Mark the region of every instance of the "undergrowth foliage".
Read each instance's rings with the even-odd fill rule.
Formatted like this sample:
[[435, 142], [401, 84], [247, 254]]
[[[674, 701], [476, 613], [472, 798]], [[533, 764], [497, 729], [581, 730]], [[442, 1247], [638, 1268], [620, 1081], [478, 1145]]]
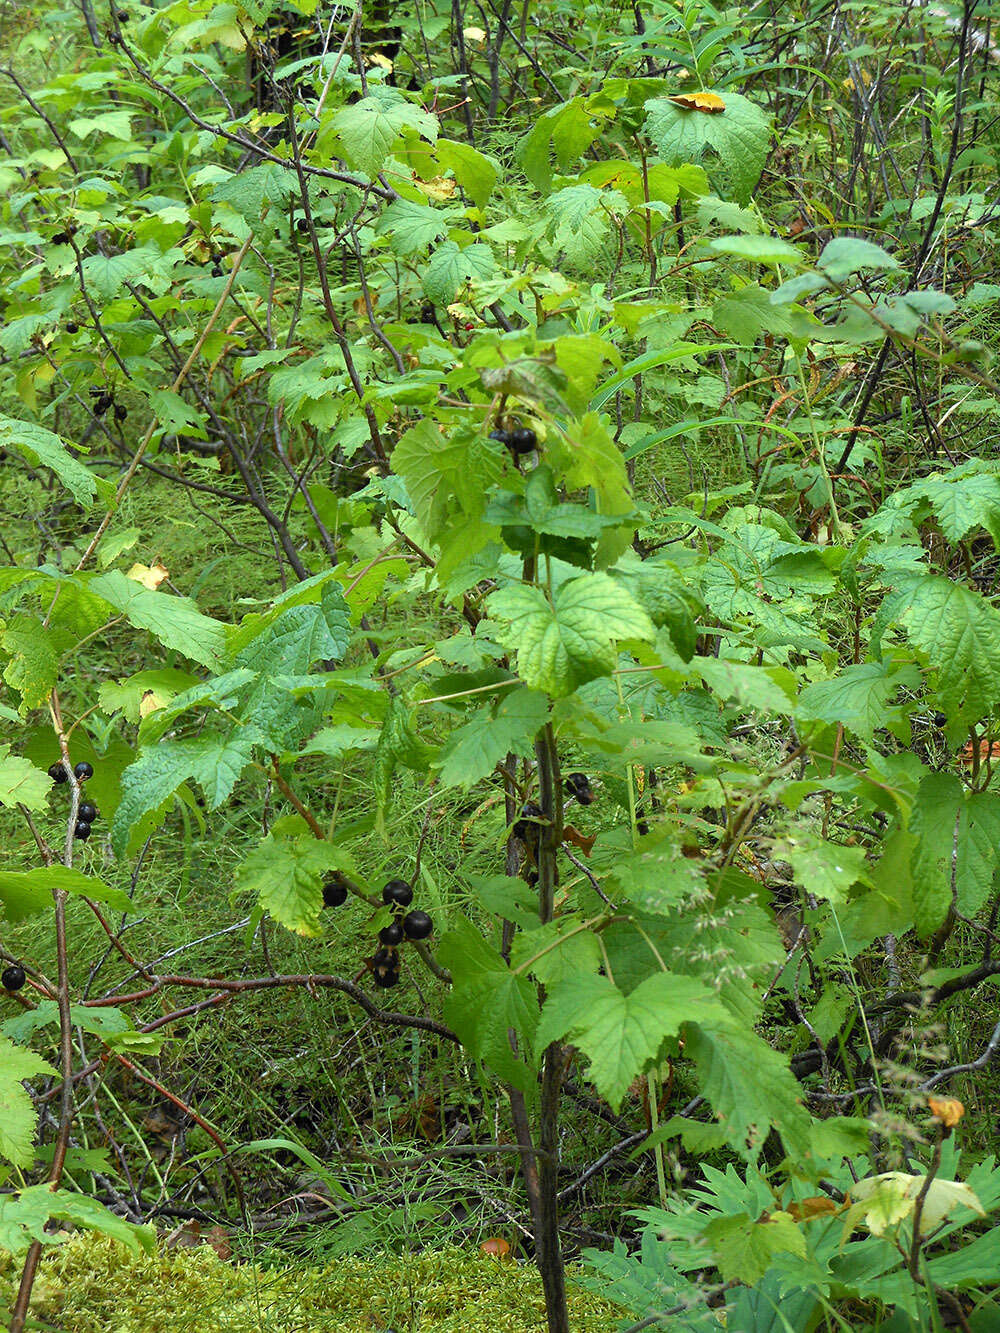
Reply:
[[[578, 1078], [614, 1125], [640, 1095], [646, 1120], [607, 1154], [653, 1153], [659, 1197], [633, 1217], [640, 1244], [588, 1251], [590, 1282], [644, 1327], [753, 1329], [839, 1327], [841, 1303], [854, 1301], [868, 1327], [923, 1328], [943, 1310], [964, 1321], [1000, 1272], [1000, 1170], [988, 1155], [961, 1167], [953, 1082], [990, 1065], [1000, 1028], [963, 1061], [930, 1049], [934, 1023], [1000, 971], [993, 956], [1000, 801], [992, 781], [1000, 697], [1000, 614], [991, 601], [1000, 533], [1000, 467], [990, 451], [941, 436], [950, 415], [988, 428], [997, 406], [984, 320], [998, 289], [971, 281], [969, 227], [985, 225], [994, 140], [974, 72], [993, 58], [972, 11], [935, 7], [925, 39], [951, 55], [922, 123], [935, 169], [915, 200], [845, 139], [813, 197], [787, 186], [820, 131], [800, 32], [784, 83], [762, 57], [760, 32], [705, 3], [651, 6], [648, 26], [585, 11], [592, 37], [617, 33], [607, 68], [545, 66], [579, 7], [562, 4], [527, 44], [508, 21], [377, 15], [180, 2], [95, 16], [85, 59], [53, 58], [60, 34], [10, 35], [4, 99], [0, 424], [5, 508], [37, 506], [39, 535], [12, 528], [0, 570], [1, 802], [30, 832], [23, 863], [0, 868], [6, 1020], [0, 1035], [0, 1245], [24, 1263], [7, 1326], [21, 1333], [40, 1256], [66, 1223], [151, 1250], [153, 1230], [103, 1204], [72, 1164], [81, 1104], [94, 1071], [117, 1066], [172, 1098], [204, 1130], [247, 1215], [229, 1144], [160, 1080], [156, 1058], [180, 1020], [266, 989], [334, 990], [375, 1022], [455, 1045], [507, 1103], [527, 1202], [550, 1333], [569, 1329], [560, 1218], [566, 1086]], [[212, 814], [253, 798], [268, 811], [230, 886], [252, 937], [272, 924], [317, 944], [311, 971], [227, 976], [169, 975], [131, 956], [125, 921], [146, 909], [118, 873], [170, 828], [207, 837]], [[205, 570], [162, 565], [156, 535], [126, 521], [131, 496], [155, 479], [229, 542], [225, 512], [251, 513], [271, 548], [276, 580], [269, 595], [199, 605]], [[75, 965], [66, 909], [72, 898], [97, 916], [128, 978], [96, 999]], [[444, 901], [421, 859], [428, 827], [443, 811], [493, 873], [460, 870], [461, 899]], [[821, 78], [882, 133], [893, 98], [855, 51]], [[7, 929], [36, 915], [53, 922], [57, 975], [10, 948]], [[415, 844], [390, 842], [393, 805], [418, 790], [427, 813]], [[360, 919], [374, 951], [355, 976], [337, 948]], [[371, 807], [342, 807], [343, 778], [363, 773]], [[725, 441], [739, 465], [724, 477], [703, 463]], [[289, 17], [310, 21], [298, 47], [275, 38]], [[522, 127], [514, 144], [499, 126], [505, 104]]]

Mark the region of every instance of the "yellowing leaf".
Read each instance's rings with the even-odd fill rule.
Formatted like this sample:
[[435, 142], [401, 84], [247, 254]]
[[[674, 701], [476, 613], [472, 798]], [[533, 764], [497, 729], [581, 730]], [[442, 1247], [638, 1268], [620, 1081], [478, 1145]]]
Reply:
[[673, 95], [668, 99], [673, 103], [686, 109], [698, 111], [709, 114], [719, 114], [725, 111], [726, 105], [722, 97], [710, 92], [693, 92]]
[[[889, 1172], [859, 1180], [847, 1193], [857, 1201], [845, 1216], [846, 1226], [852, 1230], [862, 1217], [871, 1234], [882, 1235], [886, 1229], [911, 1216], [926, 1179], [925, 1175], [900, 1172]], [[985, 1212], [975, 1193], [965, 1182], [935, 1179], [927, 1189], [920, 1218], [920, 1234], [928, 1234], [957, 1207], [966, 1207], [984, 1217]]]
[[152, 566], [147, 566], [140, 563], [135, 563], [126, 574], [127, 578], [139, 583], [150, 591], [155, 591], [163, 581], [169, 577], [169, 572], [162, 564], [158, 563]]
[[454, 179], [441, 176], [436, 176], [427, 181], [415, 177], [413, 182], [420, 191], [431, 198], [441, 201], [451, 198], [455, 194], [456, 183]]
[[165, 705], [171, 696], [148, 689], [142, 696], [139, 703], [139, 716], [143, 718]]

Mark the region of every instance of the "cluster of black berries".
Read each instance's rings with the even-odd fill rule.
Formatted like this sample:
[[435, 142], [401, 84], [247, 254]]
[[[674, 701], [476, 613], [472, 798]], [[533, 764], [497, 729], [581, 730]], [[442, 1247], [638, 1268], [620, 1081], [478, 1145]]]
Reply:
[[[89, 801], [82, 801], [78, 807], [77, 818], [74, 828], [74, 836], [77, 840], [86, 841], [90, 837], [93, 823], [99, 816], [99, 811], [96, 805]], [[48, 768], [48, 774], [56, 785], [68, 782], [68, 775], [64, 763], [60, 761]], [[74, 766], [73, 773], [79, 783], [83, 783], [92, 776], [94, 771], [92, 765], [86, 761], [81, 761]]]
[[88, 390], [90, 397], [94, 400], [92, 407], [95, 416], [102, 417], [110, 408], [114, 407], [114, 417], [116, 421], [121, 422], [125, 420], [128, 414], [127, 409], [124, 405], [115, 404], [114, 392], [97, 386], [93, 386]]
[[433, 931], [433, 920], [427, 913], [421, 910], [404, 911], [413, 902], [413, 890], [405, 880], [392, 879], [384, 885], [382, 892], [382, 902], [394, 909], [395, 919], [379, 932], [380, 947], [371, 960], [373, 980], [377, 987], [388, 988], [397, 985], [400, 979], [400, 963], [398, 949], [406, 940], [421, 941], [429, 938]]
[[490, 432], [489, 438], [497, 441], [510, 449], [515, 456], [519, 456], [533, 452], [538, 448], [537, 434], [532, 428], [520, 426], [516, 426], [508, 429], [497, 428]]
[[20, 990], [25, 985], [26, 977], [24, 969], [19, 965], [13, 964], [4, 969], [0, 976], [0, 987], [11, 992]]

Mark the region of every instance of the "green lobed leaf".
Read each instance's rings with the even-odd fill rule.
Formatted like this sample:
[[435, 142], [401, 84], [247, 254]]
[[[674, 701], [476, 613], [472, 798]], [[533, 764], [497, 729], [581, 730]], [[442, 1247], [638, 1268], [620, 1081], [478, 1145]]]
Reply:
[[573, 975], [550, 987], [535, 1036], [536, 1053], [557, 1039], [568, 1038], [590, 1058], [589, 1078], [617, 1112], [632, 1081], [656, 1056], [665, 1038], [676, 1036], [684, 1022], [721, 1018], [724, 1012], [712, 991], [700, 980], [658, 971], [626, 995], [605, 975]]
[[[37, 1117], [29, 1095], [21, 1085], [22, 1081], [42, 1074], [55, 1075], [56, 1071], [49, 1063], [32, 1051], [13, 1045], [6, 1036], [0, 1036], [0, 1158], [20, 1167], [29, 1167], [33, 1162]], [[2, 1230], [0, 1230], [0, 1246], [4, 1245]], [[4, 1198], [0, 1194], [0, 1208]]]
[[653, 640], [656, 632], [648, 615], [622, 585], [602, 573], [590, 573], [561, 584], [551, 603], [538, 587], [514, 586], [495, 592], [488, 600], [489, 615], [500, 623], [499, 637], [504, 646], [517, 654], [518, 671], [528, 685], [557, 697], [569, 694], [588, 681], [613, 672], [617, 662], [617, 640], [626, 639]]

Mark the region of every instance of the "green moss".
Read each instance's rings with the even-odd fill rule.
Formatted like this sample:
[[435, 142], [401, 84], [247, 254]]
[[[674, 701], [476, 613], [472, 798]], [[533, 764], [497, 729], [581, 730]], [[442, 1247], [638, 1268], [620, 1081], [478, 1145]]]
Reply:
[[[379, 1333], [392, 1327], [397, 1333], [538, 1333], [546, 1327], [539, 1275], [530, 1264], [502, 1263], [463, 1248], [374, 1260], [344, 1259], [322, 1268], [272, 1271], [221, 1261], [207, 1244], [193, 1249], [159, 1250], [152, 1256], [130, 1254], [125, 1248], [103, 1238], [81, 1235], [54, 1250], [42, 1266], [31, 1313], [70, 1333], [253, 1333]], [[625, 1312], [570, 1284], [569, 1301], [573, 1333], [611, 1333], [626, 1321]], [[9, 1299], [10, 1288], [0, 1276], [0, 1300]]]

